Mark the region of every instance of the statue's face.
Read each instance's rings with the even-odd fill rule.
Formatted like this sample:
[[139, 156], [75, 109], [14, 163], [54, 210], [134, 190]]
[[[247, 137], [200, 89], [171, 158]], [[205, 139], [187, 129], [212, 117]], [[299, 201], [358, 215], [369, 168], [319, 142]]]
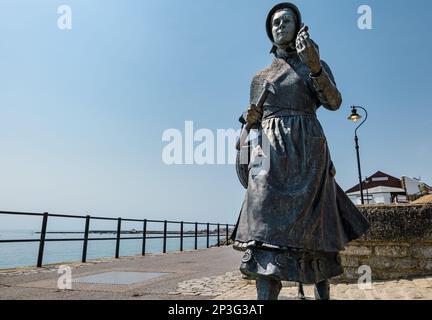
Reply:
[[272, 33], [275, 44], [282, 45], [287, 45], [293, 41], [294, 41], [296, 35], [295, 33], [297, 28], [296, 23], [296, 17], [294, 13], [291, 9], [285, 9], [280, 11], [279, 11], [274, 14], [272, 20]]

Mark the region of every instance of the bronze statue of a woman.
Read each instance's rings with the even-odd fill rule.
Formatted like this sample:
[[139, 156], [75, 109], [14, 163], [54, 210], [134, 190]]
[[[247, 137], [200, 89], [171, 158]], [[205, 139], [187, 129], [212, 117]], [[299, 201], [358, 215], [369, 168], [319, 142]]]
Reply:
[[344, 193], [335, 181], [336, 172], [332, 162], [324, 132], [316, 116], [317, 109], [321, 106], [334, 112], [341, 106], [342, 100], [329, 66], [321, 60], [318, 46], [310, 39], [307, 27], [303, 27], [301, 15], [297, 7], [291, 3], [280, 3], [269, 12], [266, 24], [267, 33], [273, 44], [271, 52], [275, 57], [272, 64], [252, 78], [250, 106], [255, 106], [265, 83], [271, 83], [274, 91], [268, 95], [261, 112], [255, 107], [249, 108], [243, 123], [257, 123], [262, 141], [266, 140], [269, 148], [262, 148], [268, 163], [265, 170], [256, 175], [257, 163], [251, 162], [248, 169], [247, 190], [237, 225], [232, 237], [235, 249], [245, 251], [240, 268], [245, 278], [256, 280], [258, 300], [272, 300], [277, 298], [281, 289], [281, 281], [291, 281], [315, 285], [316, 299], [330, 299], [328, 279], [343, 273], [339, 253], [351, 241], [358, 238], [368, 230], [369, 223]]

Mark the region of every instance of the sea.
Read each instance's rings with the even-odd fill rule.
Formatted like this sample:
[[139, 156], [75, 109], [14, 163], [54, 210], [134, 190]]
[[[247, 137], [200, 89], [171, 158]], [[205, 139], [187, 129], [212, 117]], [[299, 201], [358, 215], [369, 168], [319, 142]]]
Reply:
[[[4, 243], [0, 241], [0, 269], [8, 269], [20, 267], [36, 266], [37, 262], [39, 246], [39, 242]], [[83, 241], [71, 241], [51, 242], [47, 241], [45, 245], [43, 260], [43, 265], [52, 264], [78, 262], [82, 260]], [[115, 256], [116, 244], [115, 240], [91, 240], [88, 242], [87, 255], [87, 261], [94, 259], [110, 258]], [[142, 234], [122, 234], [121, 237], [136, 237], [136, 239], [128, 240], [121, 240], [120, 245], [120, 256], [134, 256], [142, 254]], [[12, 230], [0, 231], [0, 240], [33, 239], [40, 240], [40, 234], [35, 230]], [[163, 250], [163, 239], [146, 239], [146, 253], [161, 253]], [[46, 235], [46, 239], [69, 239], [71, 238], [80, 239], [84, 238], [83, 233], [50, 233]], [[180, 251], [180, 238], [176, 239], [167, 239], [167, 252]], [[194, 237], [188, 237], [183, 239], [183, 250], [194, 250], [195, 242]], [[114, 238], [117, 236], [113, 233], [90, 233], [89, 238]], [[207, 238], [205, 237], [198, 237], [198, 248], [207, 248]], [[217, 236], [211, 235], [209, 241], [210, 246], [217, 244]], [[152, 234], [147, 237], [161, 236]], [[220, 239], [226, 239], [221, 234]]]

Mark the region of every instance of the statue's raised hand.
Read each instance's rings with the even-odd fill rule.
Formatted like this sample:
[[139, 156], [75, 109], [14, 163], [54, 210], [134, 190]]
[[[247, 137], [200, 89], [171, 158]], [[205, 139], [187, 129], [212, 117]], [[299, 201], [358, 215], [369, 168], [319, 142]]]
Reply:
[[296, 39], [296, 49], [299, 56], [303, 63], [308, 66], [312, 73], [319, 73], [321, 69], [320, 55], [318, 49], [310, 38], [308, 31], [308, 27], [304, 25], [299, 32]]
[[259, 122], [261, 120], [262, 116], [262, 114], [260, 110], [258, 110], [257, 106], [253, 104], [251, 104], [248, 109], [247, 114], [247, 118], [246, 116], [247, 123], [251, 124], [255, 124]]

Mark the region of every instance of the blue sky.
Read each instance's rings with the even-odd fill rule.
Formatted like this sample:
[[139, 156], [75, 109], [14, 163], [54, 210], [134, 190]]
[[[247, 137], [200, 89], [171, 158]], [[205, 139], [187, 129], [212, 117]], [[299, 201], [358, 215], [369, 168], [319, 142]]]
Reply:
[[[232, 223], [236, 221], [244, 193], [232, 165], [182, 166], [166, 166], [162, 161], [162, 133], [169, 128], [183, 129], [185, 120], [194, 121], [195, 128], [224, 129], [240, 127], [237, 120], [248, 104], [250, 80], [255, 73], [271, 63], [270, 44], [265, 34], [264, 23], [267, 12], [277, 1], [251, 0], [181, 0], [105, 0], [0, 0], [0, 130], [1, 158], [0, 210], [67, 213], [140, 218], [178, 219]], [[344, 100], [342, 108], [337, 112], [320, 110], [318, 115], [327, 136], [340, 185], [346, 189], [357, 183], [356, 159], [353, 138], [355, 125], [346, 120], [352, 104], [364, 106], [369, 110], [369, 119], [360, 132], [362, 167], [365, 176], [381, 170], [397, 177], [404, 175], [419, 177], [432, 185], [430, 169], [432, 154], [429, 132], [432, 124], [429, 114], [432, 70], [429, 20], [432, 4], [429, 0], [401, 1], [297, 0], [296, 4], [300, 7], [312, 38], [320, 45], [322, 57], [331, 67]], [[73, 12], [72, 31], [57, 29], [57, 6], [68, 4]], [[359, 30], [357, 8], [363, 4], [370, 5], [373, 15], [373, 30]], [[33, 227], [23, 219], [1, 217], [0, 228]]]

